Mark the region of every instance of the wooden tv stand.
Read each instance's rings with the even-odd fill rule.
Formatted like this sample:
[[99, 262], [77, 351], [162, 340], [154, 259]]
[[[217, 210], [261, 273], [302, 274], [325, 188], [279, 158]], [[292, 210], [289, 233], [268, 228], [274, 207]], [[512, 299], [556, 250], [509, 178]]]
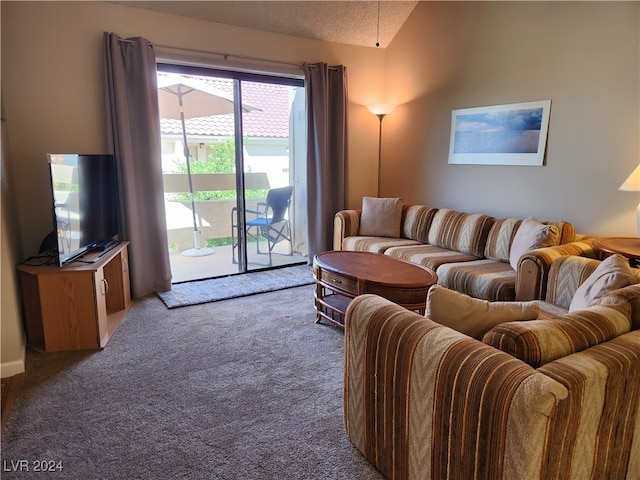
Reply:
[[82, 262], [73, 262], [63, 267], [22, 265], [18, 267], [22, 289], [26, 330], [28, 344], [34, 349], [45, 352], [84, 349], [99, 349], [105, 346], [131, 305], [131, 299], [127, 242], [122, 242], [107, 252], [91, 252], [82, 257]]

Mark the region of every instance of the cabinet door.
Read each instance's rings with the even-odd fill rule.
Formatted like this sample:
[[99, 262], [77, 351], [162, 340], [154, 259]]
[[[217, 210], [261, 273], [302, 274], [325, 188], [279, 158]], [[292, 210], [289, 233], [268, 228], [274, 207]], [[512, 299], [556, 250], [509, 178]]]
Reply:
[[128, 248], [126, 246], [121, 252], [122, 270], [123, 293], [124, 297], [124, 304], [123, 308], [128, 309], [131, 305], [130, 275], [129, 268]]
[[131, 302], [130, 285], [128, 263], [127, 249], [125, 248], [110, 261], [104, 265], [104, 277], [108, 284], [108, 293], [106, 296], [108, 314], [112, 314], [129, 308]]
[[42, 275], [38, 276], [45, 346], [47, 351], [56, 351], [97, 347], [98, 338], [96, 320], [95, 292], [93, 279], [93, 272], [70, 272], [57, 275]]
[[94, 275], [94, 283], [96, 303], [98, 335], [100, 337], [95, 340], [99, 340], [97, 346], [104, 347], [109, 339], [108, 314], [107, 311], [107, 296], [109, 292], [109, 285], [108, 281], [105, 277], [104, 268], [99, 268]]

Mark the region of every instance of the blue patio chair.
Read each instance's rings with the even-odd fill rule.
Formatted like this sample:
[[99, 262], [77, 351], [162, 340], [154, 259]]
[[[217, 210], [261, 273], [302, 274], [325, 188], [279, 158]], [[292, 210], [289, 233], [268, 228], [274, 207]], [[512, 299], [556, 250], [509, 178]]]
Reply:
[[[292, 239], [289, 218], [289, 209], [293, 192], [293, 186], [270, 189], [267, 194], [266, 202], [257, 202], [257, 210], [245, 209], [246, 215], [252, 215], [256, 217], [246, 220], [245, 229], [247, 240], [251, 239], [255, 241], [258, 254], [269, 254], [268, 266], [272, 266], [272, 251], [277, 244], [283, 241], [289, 242], [289, 255], [293, 255]], [[231, 215], [232, 229], [232, 255], [233, 263], [237, 263], [235, 252], [237, 245], [235, 234], [237, 227], [237, 208], [233, 207]], [[266, 239], [267, 245], [267, 251], [261, 251], [260, 243]]]

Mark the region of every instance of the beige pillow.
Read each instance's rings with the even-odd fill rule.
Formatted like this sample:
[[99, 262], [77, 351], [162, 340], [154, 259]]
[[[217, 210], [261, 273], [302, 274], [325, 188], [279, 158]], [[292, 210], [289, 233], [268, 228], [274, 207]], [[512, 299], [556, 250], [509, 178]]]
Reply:
[[533, 302], [491, 302], [475, 298], [435, 284], [428, 290], [426, 316], [434, 321], [477, 339], [481, 340], [484, 334], [499, 324], [510, 321], [532, 320], [537, 318], [539, 311], [538, 305]]
[[559, 230], [557, 226], [553, 225], [546, 225], [533, 218], [528, 218], [523, 220], [514, 237], [510, 250], [509, 258], [510, 264], [514, 270], [517, 270], [518, 264], [520, 257], [528, 251], [535, 249], [556, 245], [559, 239]]
[[570, 304], [569, 308], [569, 312], [589, 307], [597, 304], [599, 299], [604, 295], [614, 290], [628, 286], [638, 282], [626, 258], [621, 255], [616, 254], [610, 256], [600, 263], [590, 276], [578, 287]]
[[363, 197], [362, 211], [360, 221], [359, 235], [368, 236], [399, 238], [401, 231], [402, 206], [402, 198], [387, 198]]

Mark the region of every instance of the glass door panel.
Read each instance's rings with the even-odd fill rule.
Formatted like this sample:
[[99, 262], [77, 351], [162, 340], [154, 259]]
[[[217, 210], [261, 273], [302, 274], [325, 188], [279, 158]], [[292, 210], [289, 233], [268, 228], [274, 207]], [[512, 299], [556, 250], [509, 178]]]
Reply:
[[292, 116], [296, 91], [301, 88], [288, 85], [242, 80], [241, 85], [243, 104], [243, 160], [247, 255], [247, 269], [251, 270], [291, 263], [299, 263], [302, 259], [295, 245], [294, 214], [296, 207], [294, 183], [292, 140], [292, 131], [300, 128]]
[[[306, 262], [306, 223], [302, 199], [304, 195], [299, 164], [304, 164], [306, 152], [300, 138], [304, 131], [304, 87], [232, 78], [212, 74], [170, 73], [159, 71], [158, 76], [159, 91], [165, 86], [177, 82], [184, 84], [182, 90], [183, 112], [171, 114], [159, 93], [163, 154], [163, 169], [165, 184], [165, 201], [173, 283], [215, 277], [290, 264]], [[273, 205], [266, 206], [270, 190], [293, 186], [290, 206], [277, 222], [273, 222]], [[187, 102], [188, 95], [199, 96], [198, 102]], [[164, 94], [165, 103], [178, 99]]]

